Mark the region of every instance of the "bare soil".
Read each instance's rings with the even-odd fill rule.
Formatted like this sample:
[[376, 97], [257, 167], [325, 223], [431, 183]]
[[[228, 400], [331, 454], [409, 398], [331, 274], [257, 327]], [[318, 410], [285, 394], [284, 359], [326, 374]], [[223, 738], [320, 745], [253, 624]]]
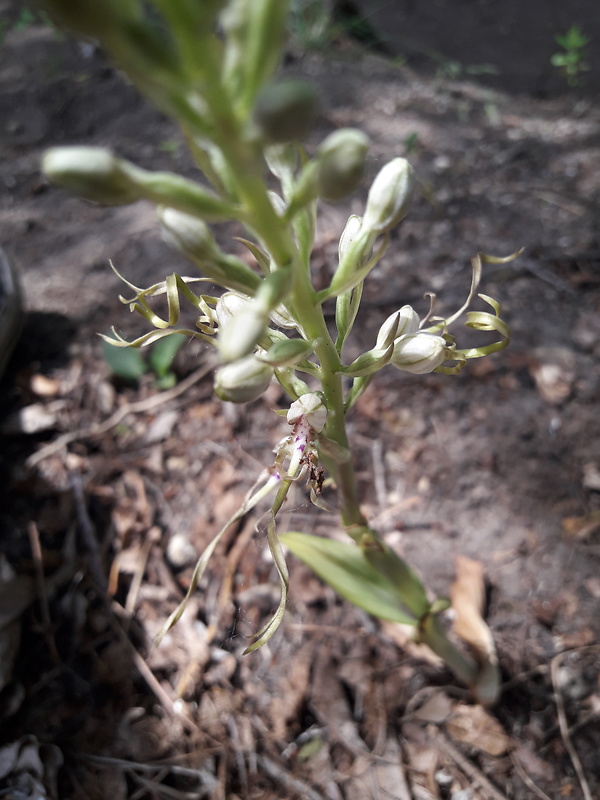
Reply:
[[[134, 386], [112, 378], [96, 334], [114, 325], [128, 335], [144, 330], [117, 299], [122, 287], [107, 265], [109, 258], [136, 285], [150, 285], [170, 272], [191, 270], [160, 241], [150, 205], [105, 209], [78, 202], [46, 184], [39, 171], [40, 154], [51, 144], [106, 144], [145, 167], [194, 171], [171, 122], [146, 105], [100, 54], [36, 25], [8, 33], [0, 52], [0, 243], [21, 270], [28, 308], [25, 332], [2, 383], [0, 643], [2, 647], [0, 747], [0, 790], [37, 775], [39, 796], [51, 798], [373, 798], [594, 798], [600, 793], [599, 570], [600, 554], [600, 239], [600, 110], [579, 93], [545, 99], [513, 95], [470, 82], [423, 76], [339, 41], [325, 53], [289, 55], [288, 71], [311, 77], [323, 95], [323, 113], [313, 142], [337, 126], [358, 125], [371, 136], [371, 175], [391, 156], [408, 154], [419, 176], [420, 197], [370, 281], [350, 358], [372, 343], [383, 318], [406, 302], [426, 312], [425, 291], [437, 293], [440, 314], [458, 308], [468, 292], [471, 258], [478, 250], [502, 256], [526, 248], [517, 262], [486, 267], [483, 292], [500, 299], [514, 336], [509, 349], [454, 376], [381, 374], [362, 399], [350, 425], [364, 506], [389, 541], [421, 574], [433, 594], [448, 594], [458, 554], [482, 563], [488, 578], [487, 618], [498, 649], [505, 687], [497, 706], [480, 710], [441, 664], [407, 644], [399, 631], [348, 606], [292, 559], [290, 613], [270, 646], [248, 657], [240, 654], [277, 604], [277, 583], [263, 528], [250, 518], [231, 532], [182, 621], [158, 650], [152, 639], [185, 591], [196, 556], [236, 508], [283, 433], [272, 407], [286, 404], [276, 388], [249, 408], [224, 408], [212, 394], [212, 354], [194, 344], [178, 352], [176, 389], [159, 394], [149, 374]], [[364, 191], [344, 206], [323, 206], [314, 262], [316, 280], [327, 281], [346, 216], [363, 208]], [[314, 510], [300, 487], [287, 512], [289, 530], [337, 531], [336, 517]], [[222, 225], [218, 236], [232, 248], [231, 230]], [[335, 508], [334, 489], [325, 498]]]

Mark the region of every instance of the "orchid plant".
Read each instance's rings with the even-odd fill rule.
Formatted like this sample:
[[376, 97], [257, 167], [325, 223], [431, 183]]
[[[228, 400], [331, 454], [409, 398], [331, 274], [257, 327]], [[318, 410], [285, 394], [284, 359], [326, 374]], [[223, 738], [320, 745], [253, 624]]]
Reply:
[[[235, 515], [221, 528], [198, 561], [186, 596], [166, 622], [161, 637], [180, 617], [204, 573], [211, 554], [229, 526], [270, 497], [267, 538], [281, 585], [281, 600], [274, 615], [246, 650], [252, 651], [269, 641], [284, 617], [289, 585], [285, 549], [299, 557], [343, 596], [375, 616], [412, 626], [414, 638], [429, 645], [484, 700], [494, 699], [498, 679], [451, 640], [439, 618], [448, 601], [430, 601], [421, 580], [369, 524], [360, 507], [345, 418], [375, 376], [385, 366], [413, 374], [458, 373], [468, 361], [497, 351], [508, 345], [510, 334], [496, 301], [480, 293], [488, 311], [468, 310], [480, 283], [482, 262], [502, 263], [513, 258], [474, 257], [471, 284], [464, 305], [448, 318], [434, 316], [434, 295], [430, 295], [430, 311], [423, 319], [407, 304], [383, 321], [373, 347], [348, 364], [343, 349], [357, 318], [364, 282], [390, 246], [390, 235], [409, 210], [414, 184], [414, 170], [404, 158], [395, 158], [383, 167], [371, 185], [363, 216], [351, 215], [340, 235], [338, 262], [327, 288], [318, 290], [313, 283], [311, 261], [319, 202], [335, 202], [355, 191], [364, 177], [369, 141], [361, 130], [345, 129], [332, 132], [310, 156], [301, 144], [314, 122], [317, 101], [313, 88], [302, 81], [274, 78], [286, 37], [286, 0], [45, 0], [52, 17], [79, 34], [97, 39], [148, 99], [178, 122], [203, 177], [201, 183], [167, 172], [148, 172], [104, 149], [93, 147], [54, 148], [43, 156], [43, 170], [51, 181], [89, 200], [107, 204], [128, 204], [144, 198], [156, 203], [158, 223], [167, 242], [190, 258], [203, 274], [190, 277], [173, 274], [151, 288], [138, 288], [123, 278], [132, 295], [122, 301], [145, 318], [153, 330], [130, 342], [115, 332], [107, 340], [116, 347], [140, 347], [170, 335], [192, 336], [216, 348], [221, 364], [215, 372], [214, 390], [223, 401], [248, 404], [261, 396], [275, 379], [290, 399], [289, 409], [280, 410], [288, 426], [273, 458]], [[278, 529], [278, 515], [293, 484], [306, 478], [312, 503], [324, 507], [321, 492], [325, 473], [338, 490], [341, 521], [349, 542]], [[220, 248], [206, 223], [235, 219], [248, 233], [238, 240], [251, 254], [256, 267]], [[462, 350], [449, 327], [464, 314], [467, 327], [496, 334], [492, 343]], [[179, 326], [181, 299], [190, 302], [198, 314], [194, 330]], [[335, 330], [328, 327], [323, 308], [335, 303]], [[166, 295], [167, 315], [159, 316], [151, 301]]]

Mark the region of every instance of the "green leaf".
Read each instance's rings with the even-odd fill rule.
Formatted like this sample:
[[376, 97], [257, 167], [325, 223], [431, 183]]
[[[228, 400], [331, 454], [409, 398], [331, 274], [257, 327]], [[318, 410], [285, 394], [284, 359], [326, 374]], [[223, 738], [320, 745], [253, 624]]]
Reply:
[[359, 546], [299, 532], [289, 532], [279, 537], [282, 544], [314, 571], [319, 577], [343, 597], [358, 607], [379, 618], [405, 624], [416, 625], [421, 617], [401, 605], [397, 589], [366, 560], [363, 550]]
[[185, 342], [185, 337], [180, 335], [178, 336], [172, 335], [159, 340], [152, 348], [150, 356], [150, 364], [153, 371], [160, 380], [164, 379], [170, 371], [174, 359], [178, 351]]
[[364, 549], [364, 557], [371, 567], [380, 575], [389, 581], [398, 600], [420, 619], [430, 612], [431, 607], [422, 583], [415, 571], [388, 546], [384, 545]]
[[136, 349], [114, 346], [105, 340], [102, 345], [104, 358], [112, 373], [127, 380], [135, 382], [147, 371], [147, 366], [140, 352]]

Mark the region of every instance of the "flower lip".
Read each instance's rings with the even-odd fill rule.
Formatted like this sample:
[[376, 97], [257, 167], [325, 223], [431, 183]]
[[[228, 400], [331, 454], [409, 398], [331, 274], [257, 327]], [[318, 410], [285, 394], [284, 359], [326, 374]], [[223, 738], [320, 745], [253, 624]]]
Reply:
[[316, 433], [320, 433], [324, 428], [327, 418], [327, 410], [320, 397], [317, 393], [307, 393], [291, 404], [290, 408], [287, 414], [287, 422], [292, 425], [299, 421], [304, 416], [307, 423]]

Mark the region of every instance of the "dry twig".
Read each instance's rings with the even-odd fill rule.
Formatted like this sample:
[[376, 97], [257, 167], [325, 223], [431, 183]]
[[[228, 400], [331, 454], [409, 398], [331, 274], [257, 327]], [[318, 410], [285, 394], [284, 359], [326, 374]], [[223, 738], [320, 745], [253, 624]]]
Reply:
[[525, 770], [519, 763], [513, 754], [511, 754], [511, 760], [515, 770], [525, 785], [541, 800], [551, 800], [548, 795], [539, 788], [530, 777]]
[[563, 657], [572, 651], [566, 651], [556, 655], [551, 661], [550, 672], [552, 682], [554, 698], [557, 710], [561, 735], [565, 748], [568, 753], [573, 765], [583, 793], [584, 800], [593, 800], [590, 788], [580, 759], [571, 739], [565, 708], [564, 701], [558, 685], [558, 671], [560, 663]]
[[472, 783], [480, 789], [481, 796], [489, 800], [507, 800], [507, 797], [494, 786], [478, 767], [477, 767], [466, 757], [462, 753], [449, 739], [441, 730], [435, 730], [432, 725], [433, 737], [436, 743], [458, 766], [465, 774]]
[[293, 777], [290, 773], [271, 759], [266, 756], [259, 755], [258, 760], [259, 766], [266, 774], [283, 788], [291, 795], [295, 795], [306, 800], [325, 800], [324, 796], [313, 789], [303, 781]]
[[44, 634], [52, 660], [56, 665], [60, 665], [61, 661], [53, 634], [43, 566], [43, 556], [39, 536], [39, 532], [35, 522], [31, 521], [28, 525], [28, 532], [34, 565], [37, 589], [41, 610]]
[[90, 518], [87, 508], [84, 491], [83, 482], [81, 475], [74, 473], [70, 473], [69, 480], [75, 503], [75, 509], [81, 535], [90, 557], [90, 570], [93, 578], [97, 585], [98, 589], [105, 593], [106, 590], [106, 580], [102, 569], [94, 526]]
[[152, 763], [146, 763], [136, 762], [124, 759], [80, 753], [75, 753], [79, 759], [96, 765], [122, 769], [134, 773], [170, 773], [177, 776], [197, 779], [205, 784], [207, 792], [212, 793], [216, 787], [217, 782], [213, 774], [207, 770], [183, 766], [163, 761]]
[[107, 602], [107, 610], [111, 625], [120, 640], [129, 652], [136, 667], [152, 692], [153, 692], [161, 704], [170, 715], [179, 720], [180, 720], [189, 733], [196, 734], [199, 732], [198, 725], [182, 711], [178, 711], [175, 705], [175, 701], [166, 691], [156, 677], [146, 662], [133, 645], [123, 629], [119, 620], [114, 614], [110, 613], [110, 609]]

